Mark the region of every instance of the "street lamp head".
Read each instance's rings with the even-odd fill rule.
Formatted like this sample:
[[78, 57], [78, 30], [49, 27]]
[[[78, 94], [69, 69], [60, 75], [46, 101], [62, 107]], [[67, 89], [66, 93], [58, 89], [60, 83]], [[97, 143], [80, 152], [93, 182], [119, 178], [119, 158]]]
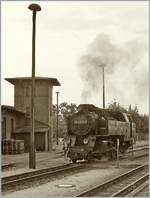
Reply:
[[41, 9], [40, 5], [33, 3], [34, 4], [30, 4], [28, 8], [32, 11], [40, 11]]

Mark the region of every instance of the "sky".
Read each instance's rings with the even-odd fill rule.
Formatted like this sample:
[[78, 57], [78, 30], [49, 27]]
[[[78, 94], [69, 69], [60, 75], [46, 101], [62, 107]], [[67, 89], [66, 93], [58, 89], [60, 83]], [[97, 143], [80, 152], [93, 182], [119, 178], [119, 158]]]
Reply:
[[[56, 104], [56, 91], [60, 91], [59, 98], [59, 102], [65, 102], [78, 104], [83, 103], [89, 103], [101, 107], [103, 103], [102, 98], [102, 71], [101, 64], [105, 64], [105, 102], [107, 107], [114, 99], [126, 108], [131, 104], [133, 108], [136, 104], [140, 113], [148, 113], [148, 106], [149, 56], [149, 10], [147, 1], [106, 1], [83, 1], [76, 2], [72, 1], [68, 2], [45, 1], [35, 1], [41, 6], [42, 10], [37, 13], [36, 48], [36, 76], [57, 78], [61, 84], [61, 87], [54, 87], [53, 92], [53, 103]], [[2, 59], [1, 66], [1, 96], [2, 94], [1, 103], [7, 105], [14, 105], [14, 86], [3, 79], [5, 78], [31, 76], [32, 56], [32, 13], [28, 8], [29, 4], [34, 2], [3, 1], [1, 9], [1, 23], [1, 41], [2, 39], [1, 52]]]

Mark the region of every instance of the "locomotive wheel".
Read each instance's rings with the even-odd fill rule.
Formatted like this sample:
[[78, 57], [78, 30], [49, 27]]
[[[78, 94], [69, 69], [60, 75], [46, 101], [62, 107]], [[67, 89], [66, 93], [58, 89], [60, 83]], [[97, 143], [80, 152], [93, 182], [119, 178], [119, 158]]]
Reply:
[[100, 160], [102, 159], [102, 155], [100, 155], [100, 157], [99, 155], [97, 159]]
[[91, 163], [92, 157], [91, 153], [88, 153], [86, 159], [89, 163], [90, 161]]
[[76, 159], [72, 159], [72, 162], [75, 163], [78, 161]]
[[117, 154], [116, 150], [112, 150], [111, 153], [111, 160], [115, 160], [117, 158]]
[[123, 148], [121, 148], [120, 151], [123, 155], [125, 153], [125, 149]]

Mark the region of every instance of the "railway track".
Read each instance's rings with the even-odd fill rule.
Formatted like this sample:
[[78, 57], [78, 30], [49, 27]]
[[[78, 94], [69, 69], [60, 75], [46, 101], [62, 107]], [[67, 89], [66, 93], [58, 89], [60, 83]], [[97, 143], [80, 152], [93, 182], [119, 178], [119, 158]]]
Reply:
[[122, 189], [112, 195], [112, 197], [123, 197], [128, 195], [134, 190], [140, 186], [145, 182], [147, 182], [149, 178], [149, 174], [145, 174], [145, 175], [137, 179], [137, 180], [130, 184], [126, 186]]
[[29, 183], [28, 184], [33, 182], [44, 178], [44, 179], [55, 176], [60, 175], [64, 173], [70, 172], [76, 170], [83, 168], [86, 165], [82, 164], [67, 164], [63, 165], [54, 167], [41, 169], [29, 172], [19, 174], [5, 177], [2, 177], [1, 184], [2, 182], [2, 192], [12, 189], [16, 187], [24, 185], [25, 183]]
[[122, 197], [127, 195], [136, 188], [138, 187], [145, 182], [147, 182], [149, 177], [148, 170], [148, 163], [145, 164], [125, 173], [114, 178], [92, 188], [77, 195], [76, 197], [87, 197], [91, 196], [102, 197]]
[[[133, 150], [133, 158], [136, 159], [150, 155], [149, 154], [149, 147], [147, 146], [145, 147], [137, 148]], [[132, 154], [132, 150], [130, 150], [125, 153], [127, 154]], [[140, 153], [140, 151], [144, 151], [144, 153]]]
[[[45, 168], [28, 172], [23, 173], [10, 176], [4, 177], [3, 176], [1, 181], [2, 183], [2, 192], [6, 192], [10, 190], [10, 191], [13, 190], [13, 192], [15, 188], [19, 189], [23, 187], [24, 185], [28, 185], [27, 186], [33, 183], [34, 186], [35, 181], [41, 180], [41, 179], [45, 180], [44, 179], [53, 177], [54, 179], [54, 176], [62, 175], [62, 174], [71, 172], [77, 170], [82, 169], [80, 168], [85, 168], [85, 164], [73, 164], [69, 163], [71, 164], [67, 164], [59, 166], [49, 168]], [[141, 150], [143, 150], [143, 148], [139, 148], [138, 151]], [[142, 155], [141, 155], [137, 157], [139, 158], [144, 156]], [[136, 150], [133, 151], [136, 152]], [[136, 156], [133, 157], [136, 158]], [[145, 147], [144, 150], [146, 149]], [[145, 154], [144, 155], [145, 157]]]
[[149, 184], [147, 180], [146, 182], [145, 182], [130, 193], [127, 195], [130, 197], [136, 197], [134, 196], [139, 197], [149, 197]]
[[[142, 148], [138, 147], [140, 148], [135, 148], [134, 147], [133, 152], [144, 151], [144, 150], [148, 151], [149, 150], [149, 146], [144, 146], [146, 147], [140, 147]], [[132, 149], [130, 149], [125, 153], [132, 153]]]
[[145, 154], [141, 154], [133, 157], [135, 158], [133, 159], [136, 159], [148, 156], [150, 154], [146, 153]]

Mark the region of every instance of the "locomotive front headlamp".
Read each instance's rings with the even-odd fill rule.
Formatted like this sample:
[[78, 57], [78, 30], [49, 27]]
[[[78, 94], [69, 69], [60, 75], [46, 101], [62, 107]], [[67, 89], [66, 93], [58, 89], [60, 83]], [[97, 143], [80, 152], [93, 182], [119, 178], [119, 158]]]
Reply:
[[85, 138], [83, 141], [84, 144], [88, 144], [89, 140], [88, 138]]

